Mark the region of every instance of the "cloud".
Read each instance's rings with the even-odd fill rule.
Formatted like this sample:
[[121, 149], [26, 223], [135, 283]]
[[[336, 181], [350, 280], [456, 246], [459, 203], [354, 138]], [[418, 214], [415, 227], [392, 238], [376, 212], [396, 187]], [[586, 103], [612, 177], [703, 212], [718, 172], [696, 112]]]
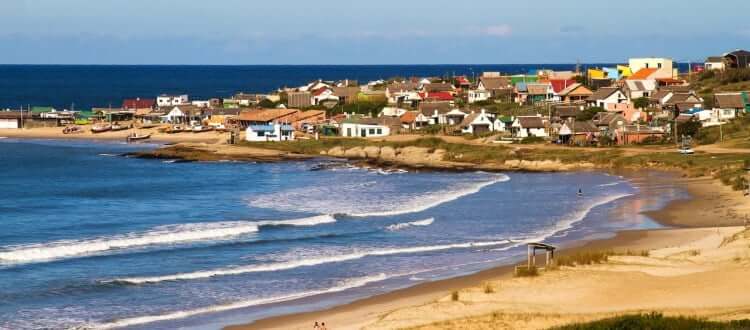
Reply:
[[497, 25], [487, 26], [482, 29], [481, 33], [488, 36], [499, 37], [507, 37], [511, 36], [513, 32], [511, 26], [507, 24], [501, 24]]

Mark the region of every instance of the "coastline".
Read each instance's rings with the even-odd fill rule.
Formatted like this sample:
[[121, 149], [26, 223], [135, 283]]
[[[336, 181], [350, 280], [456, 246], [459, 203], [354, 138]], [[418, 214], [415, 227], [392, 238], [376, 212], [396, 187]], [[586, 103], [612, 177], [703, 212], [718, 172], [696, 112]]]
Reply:
[[[691, 244], [717, 232], [717, 226], [736, 226], [737, 217], [725, 218], [714, 208], [706, 208], [706, 203], [716, 200], [716, 195], [742, 207], [740, 210], [750, 210], [747, 203], [742, 203], [742, 195], [709, 178], [687, 179], [677, 177], [659, 179], [685, 188], [691, 197], [684, 199], [674, 200], [658, 210], [642, 212], [666, 228], [616, 231], [613, 237], [579, 242], [563, 248], [560, 252], [561, 256], [600, 251], [613, 251], [623, 253], [634, 251], [647, 251], [669, 248]], [[336, 329], [389, 328], [378, 324], [387, 316], [397, 311], [407, 311], [439, 301], [442, 301], [454, 291], [474, 288], [488, 282], [508, 281], [513, 279], [514, 263], [492, 268], [468, 275], [424, 283], [321, 310], [283, 315], [260, 319], [247, 324], [230, 326], [223, 328], [229, 330], [281, 329], [307, 329], [315, 322], [323, 321]], [[708, 217], [708, 212], [719, 217]], [[717, 222], [711, 220], [717, 218], [721, 220]], [[409, 326], [419, 326], [418, 322]], [[633, 177], [632, 173], [624, 175]]]

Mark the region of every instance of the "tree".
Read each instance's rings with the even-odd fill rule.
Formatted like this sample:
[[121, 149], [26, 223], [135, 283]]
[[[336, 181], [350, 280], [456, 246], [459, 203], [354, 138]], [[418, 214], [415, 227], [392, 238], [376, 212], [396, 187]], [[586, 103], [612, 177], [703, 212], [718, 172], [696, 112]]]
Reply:
[[682, 123], [678, 123], [677, 128], [679, 134], [687, 136], [694, 137], [698, 134], [699, 131], [702, 126], [700, 122], [693, 120], [690, 121]]
[[269, 99], [268, 100], [267, 98], [262, 100], [258, 103], [259, 107], [264, 108], [275, 108], [277, 104]]
[[649, 106], [650, 104], [650, 102], [648, 98], [644, 97], [639, 97], [641, 98], [636, 98], [633, 102], [635, 107], [638, 109], [643, 109]]

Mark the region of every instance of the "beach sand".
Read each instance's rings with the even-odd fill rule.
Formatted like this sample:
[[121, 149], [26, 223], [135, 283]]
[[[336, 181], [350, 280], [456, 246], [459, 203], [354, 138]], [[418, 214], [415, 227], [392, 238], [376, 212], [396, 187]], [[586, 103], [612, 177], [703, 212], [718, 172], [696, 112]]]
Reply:
[[141, 129], [131, 129], [113, 132], [93, 133], [90, 131], [91, 125], [83, 126], [84, 133], [74, 134], [62, 134], [63, 127], [52, 127], [21, 129], [0, 129], [0, 137], [27, 139], [58, 139], [65, 140], [69, 139], [76, 140], [108, 140], [125, 141], [127, 136], [134, 132], [141, 134], [151, 134], [151, 138], [147, 141], [174, 143], [182, 142], [203, 143], [222, 143], [229, 139], [229, 133], [211, 132], [194, 133], [190, 132], [170, 134], [158, 132], [157, 128]]
[[[422, 284], [320, 311], [268, 318], [245, 325], [226, 327], [233, 330], [268, 329], [310, 329], [315, 322], [325, 322], [329, 329], [544, 329], [554, 326], [594, 320], [629, 313], [658, 311], [670, 315], [685, 315], [720, 320], [750, 318], [750, 295], [743, 288], [750, 287], [750, 235], [741, 225], [750, 207], [749, 199], [711, 179], [675, 179], [677, 184], [684, 185], [691, 195], [691, 199], [672, 202], [660, 211], [648, 212], [649, 216], [667, 225], [681, 228], [626, 231], [617, 233], [614, 238], [593, 241], [562, 251], [562, 255], [596, 251], [634, 252], [634, 256], [613, 256], [604, 264], [562, 268], [531, 278], [513, 278], [513, 266], [498, 267], [472, 275]], [[458, 301], [453, 300], [453, 292], [458, 292]], [[491, 293], [484, 293], [487, 286], [491, 287]], [[648, 256], [640, 255], [648, 250]]]

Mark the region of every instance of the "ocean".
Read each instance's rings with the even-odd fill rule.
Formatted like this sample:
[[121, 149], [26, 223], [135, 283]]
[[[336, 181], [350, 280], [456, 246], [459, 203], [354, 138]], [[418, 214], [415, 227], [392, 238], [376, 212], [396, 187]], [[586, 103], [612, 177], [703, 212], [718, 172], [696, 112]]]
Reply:
[[[214, 97], [230, 97], [238, 92], [255, 93], [267, 93], [285, 86], [296, 87], [317, 79], [331, 80], [352, 79], [364, 83], [368, 81], [396, 77], [412, 77], [466, 75], [470, 77], [477, 76], [486, 71], [497, 71], [509, 74], [521, 74], [541, 69], [562, 70], [575, 70], [576, 64], [529, 64], [497, 65], [279, 65], [228, 66], [100, 65], [0, 65], [0, 109], [34, 106], [52, 106], [58, 109], [82, 109], [87, 111], [94, 107], [120, 107], [125, 98], [153, 98], [162, 93], [188, 94], [193, 99], [206, 99]], [[608, 66], [613, 64], [582, 64], [581, 68]], [[680, 70], [685, 71], [688, 66], [680, 64]]]
[[[617, 230], [659, 226], [640, 212], [660, 208], [671, 200], [685, 197], [685, 192], [671, 185], [645, 186], [617, 175], [597, 172], [553, 173], [468, 173], [379, 171], [354, 167], [343, 163], [320, 169], [325, 159], [283, 163], [209, 162], [182, 162], [128, 158], [119, 155], [156, 146], [107, 142], [0, 139], [0, 329], [124, 328], [129, 329], [214, 329], [273, 315], [322, 308], [429, 281], [468, 274], [523, 258], [528, 241], [567, 244], [578, 240], [606, 237]], [[661, 173], [642, 172], [644, 182]]]

